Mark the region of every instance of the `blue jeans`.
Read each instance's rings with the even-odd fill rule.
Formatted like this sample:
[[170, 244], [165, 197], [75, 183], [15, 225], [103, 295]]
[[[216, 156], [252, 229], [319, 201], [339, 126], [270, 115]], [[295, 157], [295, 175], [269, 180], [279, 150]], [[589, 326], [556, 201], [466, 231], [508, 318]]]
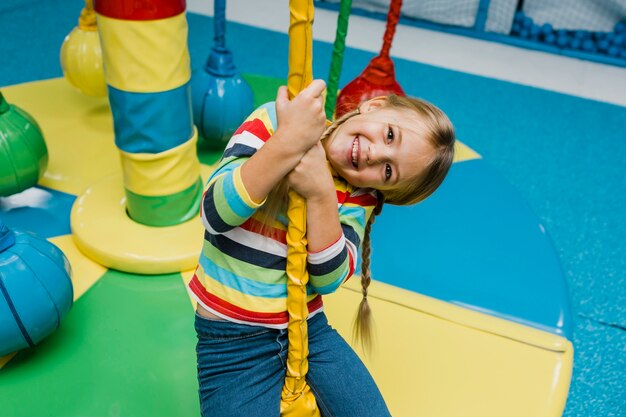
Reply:
[[[278, 417], [282, 385], [284, 381], [288, 342], [286, 330], [277, 330], [222, 321], [213, 321], [196, 315], [195, 326], [198, 337], [197, 349], [199, 389], [202, 417]], [[309, 334], [309, 369], [307, 381], [315, 396], [323, 417], [382, 417], [390, 415], [382, 397], [373, 379], [359, 358], [339, 334], [330, 327], [324, 314], [320, 313], [308, 320]]]

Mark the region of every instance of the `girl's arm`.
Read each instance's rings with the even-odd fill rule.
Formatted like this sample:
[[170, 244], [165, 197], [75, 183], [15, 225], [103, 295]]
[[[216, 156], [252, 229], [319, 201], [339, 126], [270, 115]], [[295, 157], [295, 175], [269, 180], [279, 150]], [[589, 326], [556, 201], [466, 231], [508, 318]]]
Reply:
[[268, 194], [299, 162], [308, 149], [318, 142], [325, 126], [325, 119], [321, 94], [325, 85], [322, 80], [315, 80], [293, 100], [288, 100], [286, 87], [281, 87], [278, 92], [276, 103], [276, 112], [278, 120], [278, 127], [275, 132], [268, 130], [267, 122], [261, 121], [267, 119], [267, 109], [261, 108], [251, 115], [235, 133], [230, 141], [218, 166], [210, 178], [202, 203], [201, 217], [206, 230], [213, 235], [224, 233], [244, 223], [263, 203]]
[[[342, 225], [338, 209], [337, 192], [335, 188], [334, 181], [328, 169], [322, 144], [318, 144], [308, 151], [288, 177], [289, 185], [306, 199], [307, 205], [307, 220], [308, 262], [307, 267], [310, 277], [309, 282], [318, 293], [325, 294], [335, 291], [354, 271], [356, 263], [356, 248], [360, 242], [351, 242], [347, 237], [354, 239], [352, 225]], [[361, 207], [356, 207], [348, 210], [348, 217], [366, 215], [366, 211]]]
[[[327, 294], [335, 291], [338, 287], [356, 272], [358, 261], [358, 253], [364, 234], [365, 226], [377, 203], [377, 198], [375, 194], [361, 190], [346, 196], [342, 196], [343, 203], [338, 208], [339, 221], [342, 233], [340, 238], [330, 246], [318, 252], [309, 252], [307, 267], [310, 275], [310, 283], [319, 294]], [[337, 191], [337, 195], [344, 194]]]
[[337, 197], [333, 179], [328, 169], [323, 145], [319, 142], [307, 152], [288, 176], [288, 184], [307, 201], [307, 244], [309, 252], [320, 252], [338, 241], [343, 236], [337, 208]]
[[246, 189], [252, 199], [256, 202], [262, 202], [269, 193], [278, 183], [282, 179], [297, 166], [304, 154], [317, 143], [325, 128], [325, 118], [322, 94], [326, 84], [321, 80], [315, 80], [293, 100], [288, 99], [287, 90], [285, 86], [280, 87], [277, 95], [276, 104], [278, 127], [275, 133], [259, 151], [243, 164], [241, 171], [241, 178]]

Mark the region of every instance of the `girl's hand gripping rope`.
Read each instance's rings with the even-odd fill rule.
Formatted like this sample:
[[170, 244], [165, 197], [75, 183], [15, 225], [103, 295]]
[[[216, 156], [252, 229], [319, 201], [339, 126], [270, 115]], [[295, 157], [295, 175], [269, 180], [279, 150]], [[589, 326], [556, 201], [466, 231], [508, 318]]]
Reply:
[[282, 86], [279, 88], [276, 100], [276, 108], [278, 123], [278, 127], [276, 131], [276, 136], [286, 139], [284, 145], [303, 153], [307, 151], [318, 142], [325, 128], [325, 116], [323, 98], [323, 92], [326, 86], [324, 80], [314, 80], [311, 84], [291, 100], [289, 100], [287, 86]]
[[336, 197], [334, 182], [327, 166], [326, 155], [322, 144], [318, 141], [315, 145], [308, 150], [295, 168], [289, 174], [287, 178], [288, 185], [309, 202], [312, 200], [326, 198], [335, 199]]

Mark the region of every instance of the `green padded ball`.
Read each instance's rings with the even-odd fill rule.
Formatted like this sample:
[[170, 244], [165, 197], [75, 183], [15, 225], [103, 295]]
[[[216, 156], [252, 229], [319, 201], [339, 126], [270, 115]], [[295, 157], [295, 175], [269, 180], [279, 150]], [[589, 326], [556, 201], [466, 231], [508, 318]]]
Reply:
[[0, 91], [0, 196], [8, 196], [22, 191], [35, 185], [47, 168], [48, 160], [48, 151], [41, 130], [33, 118], [27, 113], [18, 107], [7, 103]]

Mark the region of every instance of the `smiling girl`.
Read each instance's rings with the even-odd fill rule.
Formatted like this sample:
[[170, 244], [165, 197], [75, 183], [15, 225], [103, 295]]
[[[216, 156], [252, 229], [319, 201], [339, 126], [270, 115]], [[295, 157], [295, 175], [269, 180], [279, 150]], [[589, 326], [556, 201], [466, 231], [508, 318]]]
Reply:
[[292, 188], [306, 200], [309, 282], [307, 286], [309, 350], [307, 379], [323, 416], [384, 416], [389, 414], [383, 399], [368, 371], [350, 347], [328, 323], [323, 312], [322, 295], [333, 292], [357, 270], [359, 249], [362, 248], [361, 279], [363, 296], [357, 319], [357, 332], [367, 346], [369, 338], [369, 312], [367, 293], [369, 282], [369, 236], [372, 223], [384, 204], [408, 205], [423, 201], [440, 185], [452, 164], [455, 138], [451, 122], [438, 108], [421, 100], [393, 96], [372, 98], [326, 128], [323, 106], [324, 81], [315, 80], [290, 102], [285, 86], [279, 89], [276, 101], [263, 106], [253, 113], [233, 135], [216, 170], [208, 181], [201, 210], [205, 231], [203, 251], [188, 290], [198, 303], [196, 318], [198, 370], [202, 416], [278, 416], [287, 353], [286, 222], [285, 216], [287, 188]]

